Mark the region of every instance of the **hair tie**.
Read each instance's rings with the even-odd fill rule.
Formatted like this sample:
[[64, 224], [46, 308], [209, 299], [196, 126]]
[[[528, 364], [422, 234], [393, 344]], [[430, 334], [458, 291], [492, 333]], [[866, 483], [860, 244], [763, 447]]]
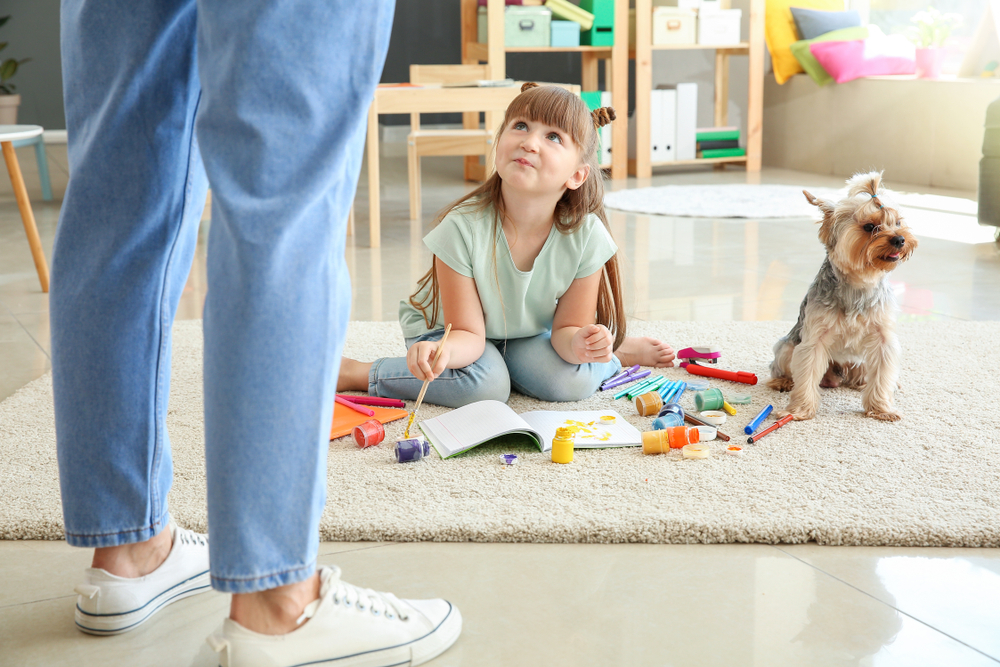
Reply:
[[877, 204], [879, 209], [883, 209], [884, 208], [880, 201], [878, 199], [878, 195], [870, 193], [865, 193], [872, 197], [872, 200]]
[[608, 124], [616, 119], [616, 112], [612, 106], [598, 108], [591, 112], [592, 117], [596, 128], [600, 128]]

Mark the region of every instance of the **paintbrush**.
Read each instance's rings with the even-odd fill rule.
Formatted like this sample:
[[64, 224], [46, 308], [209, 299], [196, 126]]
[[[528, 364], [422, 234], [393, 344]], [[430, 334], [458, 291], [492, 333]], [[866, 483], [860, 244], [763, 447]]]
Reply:
[[[415, 408], [409, 419], [407, 426], [404, 432], [404, 439], [409, 438], [409, 431], [415, 419], [417, 413], [420, 407], [431, 378], [427, 378], [424, 382], [416, 402]], [[442, 353], [448, 336], [452, 326], [450, 322], [446, 327], [445, 331], [431, 365], [432, 369], [436, 364]]]

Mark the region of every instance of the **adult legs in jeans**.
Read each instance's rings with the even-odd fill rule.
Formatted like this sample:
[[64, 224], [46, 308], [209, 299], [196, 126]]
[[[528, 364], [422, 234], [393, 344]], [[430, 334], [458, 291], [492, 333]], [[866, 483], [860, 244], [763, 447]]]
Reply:
[[[488, 399], [506, 402], [512, 387], [520, 393], [547, 401], [576, 401], [585, 399], [598, 390], [601, 382], [621, 370], [621, 364], [615, 356], [608, 363], [569, 364], [552, 349], [550, 331], [534, 337], [501, 341], [488, 340], [481, 358], [465, 368], [446, 370], [428, 386], [424, 401], [453, 408]], [[405, 358], [381, 358], [372, 363], [368, 375], [368, 391], [371, 395], [415, 400], [423, 383], [409, 371]], [[407, 349], [418, 341], [442, 339], [443, 331], [439, 330], [406, 340]]]
[[382, 68], [391, 24], [392, 0], [358, 9], [351, 2], [248, 2], [172, 0], [134, 4], [121, 0], [63, 1], [63, 59], [71, 176], [55, 243], [51, 308], [54, 384], [61, 484], [68, 542], [79, 547], [117, 548], [162, 539], [172, 472], [165, 418], [169, 382], [170, 328], [191, 261], [209, 174], [214, 194], [208, 265], [210, 291], [205, 314], [206, 443], [213, 587], [241, 594], [314, 580], [317, 526], [325, 498], [325, 457], [334, 386], [349, 308], [343, 229], [359, 171], [367, 107]]

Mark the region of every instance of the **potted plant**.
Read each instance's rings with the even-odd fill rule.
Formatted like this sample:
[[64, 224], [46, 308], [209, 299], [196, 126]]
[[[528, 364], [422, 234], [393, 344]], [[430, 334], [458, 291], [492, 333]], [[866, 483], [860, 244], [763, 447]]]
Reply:
[[953, 13], [943, 13], [930, 6], [927, 10], [919, 12], [912, 17], [911, 21], [914, 25], [908, 30], [908, 36], [916, 47], [916, 74], [922, 78], [939, 78], [943, 52], [941, 47], [948, 38], [953, 30], [961, 24], [962, 19], [961, 15]]
[[[12, 125], [17, 123], [17, 110], [20, 103], [20, 95], [15, 94], [16, 87], [9, 81], [16, 73], [20, 66], [31, 59], [23, 59], [19, 61], [12, 58], [9, 58], [0, 62], [0, 125]], [[6, 24], [11, 17], [9, 15], [0, 17], [0, 27]], [[0, 42], [0, 51], [7, 47], [7, 42]]]

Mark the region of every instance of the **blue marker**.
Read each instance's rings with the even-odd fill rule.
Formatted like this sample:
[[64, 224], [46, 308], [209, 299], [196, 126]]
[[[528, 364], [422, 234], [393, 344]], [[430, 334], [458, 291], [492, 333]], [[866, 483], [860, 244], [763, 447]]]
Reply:
[[687, 382], [681, 382], [676, 394], [671, 398], [669, 402], [674, 403], [679, 403], [682, 395], [686, 391], [687, 387]]
[[765, 418], [770, 414], [773, 409], [773, 405], [769, 404], [746, 426], [744, 430], [747, 435], [752, 435], [759, 427]]
[[676, 387], [678, 383], [675, 381], [669, 381], [660, 387], [660, 391], [659, 391], [661, 398], [666, 404], [666, 396], [673, 391]]

